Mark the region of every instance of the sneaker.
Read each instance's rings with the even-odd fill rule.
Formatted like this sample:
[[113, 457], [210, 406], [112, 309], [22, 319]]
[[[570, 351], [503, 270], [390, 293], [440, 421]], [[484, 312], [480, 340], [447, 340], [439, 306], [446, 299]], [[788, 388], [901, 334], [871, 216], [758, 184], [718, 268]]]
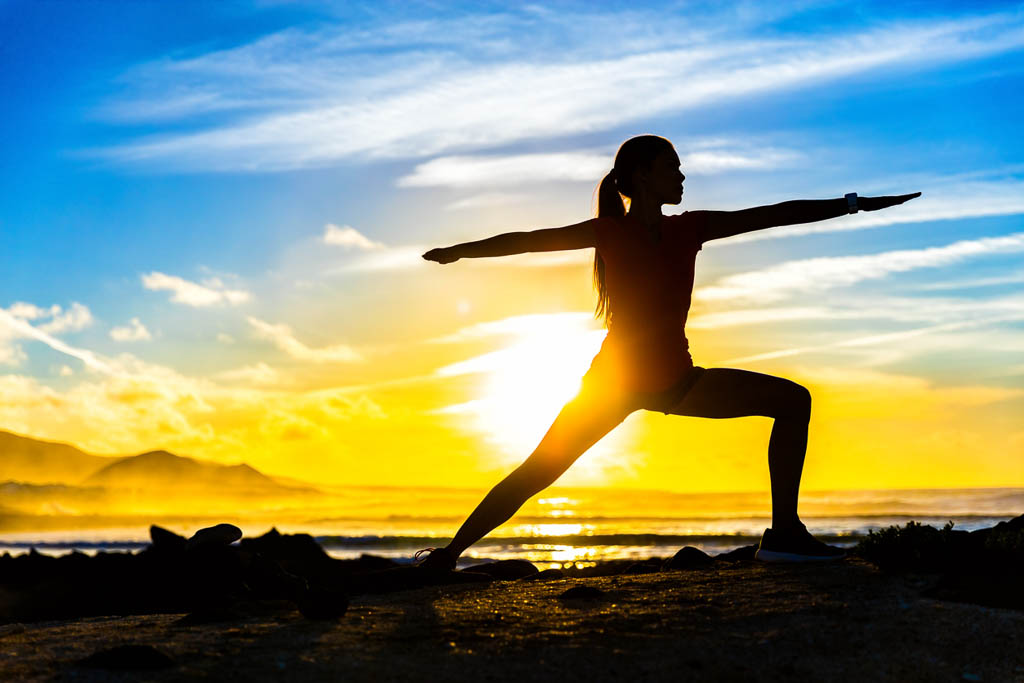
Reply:
[[417, 551], [414, 555], [414, 566], [429, 570], [450, 571], [454, 571], [456, 566], [456, 559], [444, 548], [427, 548]]
[[771, 529], [766, 529], [755, 554], [755, 559], [764, 562], [782, 563], [834, 561], [845, 557], [845, 551], [837, 547], [824, 544], [813, 537], [802, 524], [797, 530], [784, 534], [776, 532]]

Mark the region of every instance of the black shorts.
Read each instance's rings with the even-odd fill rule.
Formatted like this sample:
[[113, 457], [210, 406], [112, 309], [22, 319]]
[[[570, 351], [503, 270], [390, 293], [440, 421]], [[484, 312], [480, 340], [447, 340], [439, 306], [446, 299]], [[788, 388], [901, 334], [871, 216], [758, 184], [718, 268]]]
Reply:
[[693, 366], [677, 383], [667, 389], [659, 392], [643, 393], [639, 394], [640, 398], [640, 407], [649, 410], [662, 412], [667, 414], [680, 403], [700, 378], [706, 370], [699, 366]]

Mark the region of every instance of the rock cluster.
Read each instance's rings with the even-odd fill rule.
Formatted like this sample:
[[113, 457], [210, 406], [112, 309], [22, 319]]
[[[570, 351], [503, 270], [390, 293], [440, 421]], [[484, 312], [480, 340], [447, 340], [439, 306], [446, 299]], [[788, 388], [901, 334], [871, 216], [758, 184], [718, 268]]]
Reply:
[[858, 545], [856, 553], [880, 567], [883, 571], [900, 573], [905, 572], [938, 575], [936, 579], [924, 592], [926, 597], [991, 606], [1024, 610], [1024, 533], [1024, 514], [995, 526], [970, 532], [954, 529], [951, 522], [942, 529], [911, 522], [903, 527], [890, 527], [871, 534]]

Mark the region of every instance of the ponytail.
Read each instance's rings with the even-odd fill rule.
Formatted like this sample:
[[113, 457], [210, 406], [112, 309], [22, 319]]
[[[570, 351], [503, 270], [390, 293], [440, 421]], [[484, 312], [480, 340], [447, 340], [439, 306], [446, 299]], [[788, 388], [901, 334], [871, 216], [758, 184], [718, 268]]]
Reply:
[[[597, 217], [621, 217], [625, 215], [626, 209], [622, 197], [617, 189], [616, 172], [614, 168], [604, 178], [599, 185], [597, 193]], [[612, 314], [608, 289], [605, 274], [605, 264], [599, 253], [595, 249], [595, 256], [593, 268], [593, 283], [598, 296], [595, 317], [602, 318], [606, 327], [610, 325]]]
[[[673, 150], [672, 143], [665, 138], [653, 135], [642, 135], [629, 139], [621, 145], [615, 157], [613, 168], [602, 180], [597, 190], [597, 216], [619, 218], [626, 215], [629, 198], [634, 196], [634, 174], [637, 169], [648, 168], [658, 155], [666, 150]], [[603, 318], [606, 328], [610, 325], [612, 318], [611, 302], [606, 279], [605, 264], [599, 253], [595, 253], [593, 272], [594, 286], [598, 295], [595, 317]]]

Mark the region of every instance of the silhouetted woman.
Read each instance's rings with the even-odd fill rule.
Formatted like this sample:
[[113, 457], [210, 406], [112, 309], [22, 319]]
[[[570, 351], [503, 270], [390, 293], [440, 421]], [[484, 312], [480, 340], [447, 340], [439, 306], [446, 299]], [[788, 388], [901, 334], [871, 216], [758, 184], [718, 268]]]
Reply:
[[595, 248], [594, 279], [598, 294], [597, 313], [603, 316], [609, 332], [585, 376], [579, 394], [564, 407], [530, 457], [488, 493], [445, 548], [434, 549], [419, 563], [425, 567], [451, 569], [462, 552], [513, 516], [523, 503], [556, 481], [575, 460], [634, 411], [647, 408], [669, 414], [710, 418], [766, 416], [774, 419], [768, 450], [772, 500], [772, 525], [763, 535], [756, 558], [766, 561], [821, 561], [842, 558], [843, 550], [820, 543], [809, 534], [797, 515], [798, 490], [806, 448], [811, 399], [808, 389], [789, 380], [739, 369], [694, 367], [684, 330], [693, 290], [695, 255], [707, 241], [771, 227], [827, 220], [860, 210], [872, 211], [903, 203], [921, 193], [889, 197], [847, 197], [827, 200], [800, 200], [736, 211], [694, 211], [675, 216], [662, 215], [662, 205], [681, 203], [684, 177], [678, 156], [668, 139], [649, 135], [631, 138], [619, 147], [613, 168], [599, 184], [597, 217], [569, 226], [508, 234], [428, 251], [423, 258], [445, 264], [464, 258], [492, 257], [531, 252]]

